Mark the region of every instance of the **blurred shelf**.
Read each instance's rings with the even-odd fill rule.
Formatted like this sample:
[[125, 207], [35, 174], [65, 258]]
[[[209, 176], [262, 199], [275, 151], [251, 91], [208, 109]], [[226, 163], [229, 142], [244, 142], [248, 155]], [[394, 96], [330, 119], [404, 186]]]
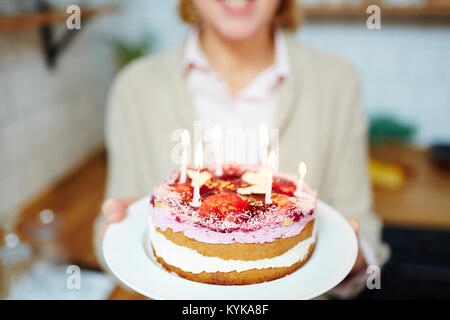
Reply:
[[[0, 32], [6, 32], [26, 29], [37, 28], [53, 24], [65, 22], [69, 15], [64, 11], [51, 9], [49, 11], [32, 13], [15, 16], [0, 16]], [[90, 19], [96, 16], [115, 12], [119, 9], [117, 5], [103, 5], [105, 6], [91, 7], [81, 7], [81, 19], [83, 20]]]
[[[438, 20], [442, 22], [450, 22], [450, 6], [439, 6], [435, 6], [413, 7], [414, 6], [406, 7], [380, 6], [381, 10], [381, 20], [386, 19], [391, 22], [414, 20], [419, 21], [429, 21]], [[366, 11], [371, 2], [366, 4], [358, 6], [346, 5], [328, 5], [308, 6], [303, 8], [307, 21], [324, 20], [339, 20], [343, 21], [348, 20], [364, 18], [368, 17], [369, 15]]]

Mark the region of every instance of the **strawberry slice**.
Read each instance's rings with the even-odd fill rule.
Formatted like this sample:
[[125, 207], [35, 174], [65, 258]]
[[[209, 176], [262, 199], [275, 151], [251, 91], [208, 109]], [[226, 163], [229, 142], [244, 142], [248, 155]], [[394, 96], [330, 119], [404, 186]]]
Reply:
[[228, 193], [235, 192], [237, 188], [238, 187], [234, 184], [228, 181], [220, 180], [210, 180], [200, 187], [200, 193], [203, 198], [209, 197], [208, 196], [220, 193]]
[[282, 179], [278, 179], [272, 184], [272, 188], [273, 192], [276, 192], [284, 194], [289, 196], [293, 196], [295, 191], [296, 191], [296, 185], [293, 183], [289, 181]]
[[193, 187], [189, 185], [185, 184], [172, 184], [168, 186], [174, 191], [181, 195], [184, 200], [189, 200], [193, 195]]
[[273, 204], [278, 207], [283, 207], [292, 204], [288, 196], [280, 193], [272, 193], [271, 197], [272, 201]]
[[274, 193], [272, 195], [272, 204], [273, 204], [278, 207], [277, 208], [277, 214], [279, 215], [291, 217], [295, 223], [296, 222], [299, 221], [302, 216], [303, 218], [303, 215], [299, 209], [295, 204], [293, 201], [291, 201], [287, 195]]
[[244, 214], [249, 210], [250, 204], [241, 197], [235, 194], [228, 193], [226, 194], [222, 194], [212, 195], [204, 199], [199, 209], [198, 214], [205, 222], [214, 223], [219, 221], [224, 222], [233, 222], [238, 224], [248, 220], [248, 215]]

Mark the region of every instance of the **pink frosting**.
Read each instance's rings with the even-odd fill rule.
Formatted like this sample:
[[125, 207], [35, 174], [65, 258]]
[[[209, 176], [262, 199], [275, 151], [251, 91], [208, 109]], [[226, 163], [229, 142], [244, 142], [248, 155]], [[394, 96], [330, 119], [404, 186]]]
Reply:
[[167, 210], [160, 209], [150, 206], [150, 215], [154, 225], [164, 231], [170, 228], [174, 232], [183, 232], [186, 237], [202, 242], [214, 244], [249, 243], [257, 243], [272, 242], [277, 239], [291, 237], [297, 235], [303, 230], [307, 223], [314, 219], [314, 214], [308, 214], [303, 217], [297, 222], [295, 222], [288, 226], [282, 225], [266, 226], [254, 231], [245, 231], [219, 232], [185, 221], [181, 223], [175, 220], [174, 216]]
[[[192, 195], [183, 188], [192, 188], [187, 185], [182, 185], [181, 192], [172, 186], [177, 186], [178, 172], [174, 171], [168, 179], [158, 184], [154, 189], [150, 206], [150, 214], [154, 225], [164, 231], [169, 228], [176, 232], [183, 232], [186, 237], [207, 243], [227, 244], [234, 243], [257, 243], [272, 242], [277, 239], [291, 237], [299, 234], [304, 228], [307, 223], [313, 219], [316, 206], [317, 194], [304, 183], [300, 189], [300, 194], [292, 195], [292, 187], [296, 185], [295, 177], [278, 172], [273, 177], [273, 183], [277, 188], [284, 187], [291, 188], [290, 191], [281, 190], [284, 194], [279, 203], [275, 200], [272, 206], [263, 206], [261, 201], [256, 200], [257, 215], [250, 209], [239, 214], [248, 218], [242, 221], [231, 219], [213, 219], [200, 214], [199, 208], [191, 206], [189, 200]], [[238, 180], [237, 185], [239, 185], [242, 174], [246, 172], [257, 172], [263, 169], [260, 165], [223, 164], [223, 176], [215, 177], [213, 168], [206, 168], [213, 176], [212, 181], [218, 181], [230, 177]], [[164, 209], [155, 208], [155, 202], [163, 205]], [[291, 221], [289, 225], [284, 224]], [[213, 188], [218, 188], [216, 184]]]

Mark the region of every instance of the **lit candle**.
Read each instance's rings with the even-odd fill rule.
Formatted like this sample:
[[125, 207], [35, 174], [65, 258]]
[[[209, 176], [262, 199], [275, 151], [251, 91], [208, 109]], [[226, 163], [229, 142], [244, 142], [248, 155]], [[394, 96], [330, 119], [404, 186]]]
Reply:
[[189, 132], [188, 130], [184, 130], [181, 136], [181, 141], [183, 149], [182, 152], [181, 160], [180, 179], [180, 183], [184, 183], [186, 182], [188, 158], [188, 150], [190, 138]]
[[305, 163], [300, 161], [298, 169], [299, 173], [299, 179], [295, 193], [296, 196], [299, 196], [301, 192], [303, 185], [303, 181], [305, 176], [307, 172], [307, 168]]
[[202, 143], [200, 140], [197, 145], [195, 156], [195, 165], [196, 169], [197, 169], [193, 180], [194, 186], [194, 190], [193, 199], [191, 203], [192, 207], [199, 207], [200, 205], [200, 169], [202, 168], [203, 164], [203, 152]]
[[259, 129], [259, 136], [260, 154], [261, 164], [266, 166], [267, 162], [267, 151], [269, 143], [269, 133], [267, 128], [266, 125], [262, 124]]
[[269, 155], [268, 159], [268, 163], [267, 184], [267, 188], [265, 198], [265, 202], [266, 204], [270, 204], [272, 203], [271, 198], [272, 189], [273, 175], [273, 171], [275, 167], [276, 163], [276, 156], [274, 151], [272, 150]]
[[212, 134], [212, 138], [214, 141], [215, 164], [215, 172], [216, 176], [222, 176], [223, 172], [222, 167], [222, 131], [219, 125], [216, 125], [213, 129]]

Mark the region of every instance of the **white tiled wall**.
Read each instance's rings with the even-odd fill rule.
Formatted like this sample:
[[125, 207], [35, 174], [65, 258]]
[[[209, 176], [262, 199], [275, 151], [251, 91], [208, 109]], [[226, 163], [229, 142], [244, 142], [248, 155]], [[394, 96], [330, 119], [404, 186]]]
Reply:
[[38, 31], [34, 29], [0, 34], [0, 214], [14, 210], [22, 203], [69, 171], [91, 152], [100, 147], [103, 142], [103, 124], [105, 99], [114, 71], [111, 49], [107, 47], [102, 31], [105, 22], [100, 19], [85, 27], [61, 56], [54, 70], [48, 69], [45, 64]]
[[362, 23], [349, 25], [327, 24], [313, 24], [305, 25], [298, 36], [302, 41], [324, 51], [334, 53], [347, 59], [355, 66], [362, 82], [363, 96], [366, 110], [369, 115], [382, 114], [391, 114], [402, 120], [416, 125], [418, 130], [416, 140], [417, 144], [426, 145], [438, 141], [450, 141], [450, 28], [446, 26], [395, 25], [389, 24], [382, 25], [383, 29], [369, 31]]

